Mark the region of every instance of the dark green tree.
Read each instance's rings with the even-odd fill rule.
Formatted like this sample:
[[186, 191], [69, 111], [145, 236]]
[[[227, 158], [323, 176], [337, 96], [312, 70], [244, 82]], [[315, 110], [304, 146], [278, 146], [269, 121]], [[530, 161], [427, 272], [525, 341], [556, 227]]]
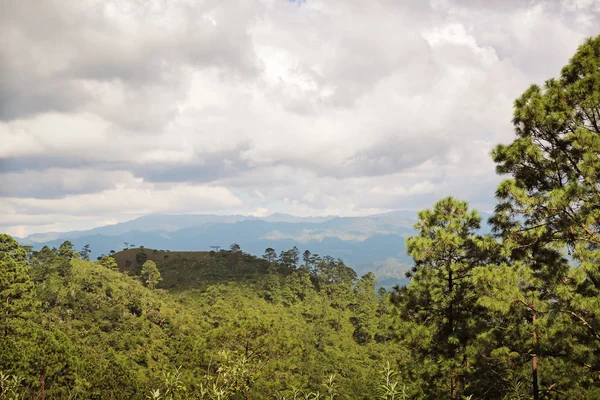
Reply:
[[66, 240], [59, 247], [58, 251], [58, 255], [65, 258], [69, 260], [77, 257], [78, 253], [74, 250], [74, 246], [73, 245], [70, 241]]
[[26, 253], [11, 236], [4, 234], [0, 234], [0, 323], [5, 333], [8, 328], [8, 321], [14, 318], [25, 318], [31, 310], [32, 303], [31, 292], [33, 284], [28, 273], [30, 268], [27, 262], [27, 258]]
[[354, 282], [357, 276], [354, 270], [344, 264], [343, 260], [328, 256], [321, 258], [315, 268], [315, 275], [318, 281], [323, 285], [342, 285], [351, 286]]
[[377, 332], [377, 305], [378, 307], [377, 295], [375, 291], [375, 286], [377, 283], [375, 276], [371, 271], [361, 277], [354, 286], [354, 294], [352, 303], [353, 313], [352, 322], [355, 328], [353, 336], [356, 341], [361, 344], [368, 343], [373, 340]]
[[279, 258], [279, 262], [285, 267], [294, 269], [297, 268], [299, 260], [300, 252], [298, 248], [295, 245], [292, 249], [285, 251], [281, 251]]
[[468, 394], [469, 378], [469, 366], [474, 356], [474, 348], [476, 336], [485, 330], [485, 309], [476, 303], [480, 292], [473, 279], [473, 270], [489, 264], [495, 241], [490, 237], [483, 237], [477, 234], [481, 220], [477, 212], [468, 210], [467, 203], [448, 197], [437, 202], [433, 209], [420, 212], [415, 228], [418, 234], [407, 240], [407, 251], [414, 258], [415, 266], [407, 275], [413, 281], [405, 288], [396, 288], [395, 301], [400, 307], [406, 330], [412, 332], [404, 338], [406, 345], [414, 347], [424, 369], [423, 373], [429, 386], [427, 399], [446, 397], [457, 399], [464, 394]]
[[304, 263], [304, 266], [308, 269], [310, 269], [311, 253], [308, 249], [304, 251], [302, 255]]
[[[574, 372], [579, 364], [587, 370], [600, 372], [600, 364], [596, 355], [600, 349], [600, 305], [597, 301], [600, 295], [600, 36], [586, 41], [562, 70], [560, 78], [547, 80], [543, 88], [534, 84], [516, 100], [513, 122], [517, 138], [509, 145], [498, 145], [492, 154], [499, 173], [512, 175], [499, 186], [496, 194], [499, 200], [493, 220], [495, 228], [509, 250], [512, 261], [521, 266], [532, 279], [520, 280], [522, 289], [527, 291], [531, 300], [523, 302], [531, 311], [533, 319], [539, 319], [541, 313], [554, 320], [554, 327], [562, 340], [553, 342], [552, 354], [570, 357], [575, 363], [570, 370]], [[534, 364], [533, 398], [541, 397]], [[573, 260], [573, 267], [569, 269], [565, 255]], [[572, 382], [571, 387], [581, 386], [584, 382]], [[523, 288], [522, 282], [532, 283]], [[588, 374], [585, 385], [590, 385]], [[565, 390], [565, 386], [558, 385], [560, 390]], [[536, 353], [540, 350], [538, 340]]]
[[91, 248], [89, 244], [86, 244], [79, 253], [80, 257], [85, 260], [89, 261], [91, 252]]
[[45, 329], [40, 323], [40, 305], [35, 296], [34, 285], [29, 276], [30, 268], [25, 250], [9, 235], [0, 234], [0, 333], [1, 337], [0, 366], [0, 371], [11, 372], [24, 378], [24, 386], [29, 388], [41, 381], [47, 382], [50, 387], [56, 381], [72, 384], [71, 367], [71, 349], [67, 339], [52, 327]]
[[263, 256], [261, 257], [271, 263], [277, 261], [277, 255], [274, 249], [269, 247], [270, 248], [265, 249], [265, 252]]
[[139, 252], [137, 253], [136, 254], [136, 263], [141, 266], [142, 265], [145, 263], [148, 258], [147, 254], [144, 252]]

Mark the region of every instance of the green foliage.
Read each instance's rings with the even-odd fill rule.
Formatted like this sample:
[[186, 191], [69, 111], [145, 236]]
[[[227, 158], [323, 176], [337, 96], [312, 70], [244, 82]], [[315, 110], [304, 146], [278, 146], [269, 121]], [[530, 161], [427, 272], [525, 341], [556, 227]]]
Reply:
[[143, 264], [141, 272], [141, 277], [142, 281], [148, 288], [153, 289], [162, 279], [161, 275], [156, 265], [152, 260], [148, 260]]
[[23, 398], [24, 386], [23, 388], [22, 378], [18, 377], [18, 376], [6, 374], [0, 371], [0, 400], [17, 400]]
[[7, 329], [7, 325], [11, 319], [18, 318], [23, 318], [27, 316], [27, 311], [31, 310], [31, 299], [29, 295], [33, 286], [29, 274], [28, 276], [29, 266], [27, 262], [25, 250], [19, 247], [18, 243], [11, 237], [4, 234], [0, 234], [0, 328]]
[[416, 226], [417, 235], [407, 239], [407, 249], [415, 261], [415, 268], [406, 275], [413, 279], [407, 288], [396, 288], [395, 301], [401, 309], [404, 328], [414, 332], [404, 338], [406, 346], [414, 349], [415, 356], [426, 368], [422, 373], [426, 374], [429, 396], [438, 398], [448, 396], [454, 400], [467, 391], [472, 381], [469, 368], [477, 351], [475, 347], [477, 336], [486, 330], [485, 321], [485, 309], [476, 303], [481, 291], [473, 278], [475, 269], [489, 265], [494, 257], [495, 241], [490, 237], [479, 236], [475, 232], [480, 226], [481, 219], [476, 212], [469, 212], [467, 204], [449, 197], [437, 202], [433, 209], [420, 212]]
[[118, 265], [116, 261], [113, 257], [104, 255], [106, 256], [99, 257], [101, 258], [97, 261], [97, 264], [105, 268], [114, 270], [118, 269]]
[[298, 248], [295, 245], [292, 249], [285, 251], [280, 252], [279, 261], [284, 267], [293, 269], [298, 266], [299, 258], [300, 253]]
[[61, 244], [58, 250], [58, 255], [61, 257], [68, 259], [76, 258], [79, 254], [74, 250], [74, 246], [71, 242], [67, 240]]
[[265, 251], [264, 255], [261, 257], [271, 263], [277, 261], [277, 255], [274, 249], [272, 248], [267, 248]]
[[388, 361], [385, 366], [381, 373], [383, 377], [382, 382], [379, 386], [379, 399], [384, 400], [405, 400], [409, 398], [407, 393], [407, 389], [405, 385], [400, 386], [400, 383], [396, 379], [397, 373], [391, 366]]
[[[314, 398], [366, 398], [377, 389], [377, 380], [370, 371], [376, 371], [383, 358], [395, 360], [395, 344], [374, 339], [387, 336], [393, 309], [382, 307], [375, 291], [375, 277], [367, 275], [360, 279], [342, 261], [327, 257], [317, 260], [312, 271], [229, 251], [196, 254], [171, 252], [168, 260], [162, 252], [147, 250], [148, 258], [143, 267], [143, 282], [114, 268], [117, 261], [123, 270], [136, 253], [135, 248], [92, 262], [73, 257], [67, 252], [46, 248], [28, 255], [12, 238], [3, 236], [2, 262], [11, 266], [0, 271], [11, 271], [10, 293], [19, 293], [19, 306], [11, 316], [10, 333], [3, 338], [4, 351], [0, 353], [0, 370], [23, 377], [20, 390], [29, 398], [43, 392], [53, 398], [66, 398], [73, 395], [89, 398], [229, 398], [268, 398], [278, 392], [287, 393], [294, 387], [302, 387], [303, 396]], [[171, 292], [150, 290], [158, 282], [155, 273], [159, 271], [172, 288]]]
[[89, 244], [86, 244], [79, 253], [80, 257], [85, 260], [89, 261], [91, 252], [91, 248]]
[[146, 253], [144, 252], [138, 252], [135, 257], [136, 261], [137, 264], [142, 265], [145, 263], [148, 258]]
[[[596, 355], [600, 349], [600, 213], [600, 124], [600, 36], [585, 42], [562, 71], [560, 78], [548, 80], [543, 88], [534, 84], [515, 101], [514, 124], [517, 138], [510, 144], [497, 146], [493, 153], [498, 173], [513, 175], [499, 185], [496, 194], [499, 200], [492, 222], [497, 233], [502, 239], [505, 251], [513, 269], [504, 273], [514, 284], [509, 286], [512, 293], [501, 294], [505, 309], [529, 321], [530, 325], [523, 333], [513, 328], [511, 348], [528, 349], [529, 354], [535, 354], [534, 375], [531, 391], [537, 399], [550, 387], [572, 398], [584, 396], [584, 390], [597, 386], [600, 367]], [[559, 372], [566, 368], [571, 372], [566, 375]]]

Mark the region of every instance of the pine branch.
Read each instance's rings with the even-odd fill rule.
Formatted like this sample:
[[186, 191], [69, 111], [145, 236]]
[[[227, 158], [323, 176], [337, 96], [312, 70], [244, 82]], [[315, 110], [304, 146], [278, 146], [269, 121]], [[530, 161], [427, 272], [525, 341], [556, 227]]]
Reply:
[[594, 337], [595, 339], [600, 340], [600, 334], [582, 317], [578, 315], [572, 311], [565, 311], [581, 322], [584, 326], [588, 328], [588, 329]]

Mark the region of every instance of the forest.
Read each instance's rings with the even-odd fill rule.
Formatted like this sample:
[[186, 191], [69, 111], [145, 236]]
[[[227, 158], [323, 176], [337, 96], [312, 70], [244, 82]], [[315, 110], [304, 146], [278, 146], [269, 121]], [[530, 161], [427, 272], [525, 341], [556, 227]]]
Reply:
[[[68, 240], [57, 248], [20, 246], [10, 235], [0, 234], [0, 399], [485, 399], [600, 399], [600, 35], [583, 43], [558, 77], [528, 88], [514, 103], [514, 137], [511, 143], [497, 145], [491, 154], [498, 173], [506, 179], [497, 186], [494, 216], [486, 222], [465, 202], [448, 196], [420, 212], [413, 236], [407, 239], [407, 250], [414, 261], [407, 286], [378, 290], [375, 274], [358, 275], [340, 259], [292, 249], [278, 252], [270, 247], [262, 257], [246, 254], [238, 245], [205, 253], [173, 252], [139, 247], [111, 253], [91, 262], [88, 247], [77, 251]], [[480, 227], [488, 222], [493, 233], [482, 235]]]

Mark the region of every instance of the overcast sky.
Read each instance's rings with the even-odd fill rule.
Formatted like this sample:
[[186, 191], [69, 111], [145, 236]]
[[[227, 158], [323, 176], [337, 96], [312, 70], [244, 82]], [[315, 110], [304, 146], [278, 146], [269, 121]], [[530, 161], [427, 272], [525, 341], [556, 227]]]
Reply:
[[290, 2], [285, 0], [0, 0], [0, 230], [20, 237], [35, 232], [89, 228], [152, 213], [236, 213], [260, 215], [282, 212], [298, 215], [361, 215], [398, 209], [422, 209], [442, 196], [454, 195], [483, 210], [491, 210], [497, 178], [489, 153], [495, 144], [512, 140], [512, 101], [530, 85], [556, 76], [585, 38], [600, 34], [600, 2], [595, 0], [545, 1], [507, 0], [338, 0]]

